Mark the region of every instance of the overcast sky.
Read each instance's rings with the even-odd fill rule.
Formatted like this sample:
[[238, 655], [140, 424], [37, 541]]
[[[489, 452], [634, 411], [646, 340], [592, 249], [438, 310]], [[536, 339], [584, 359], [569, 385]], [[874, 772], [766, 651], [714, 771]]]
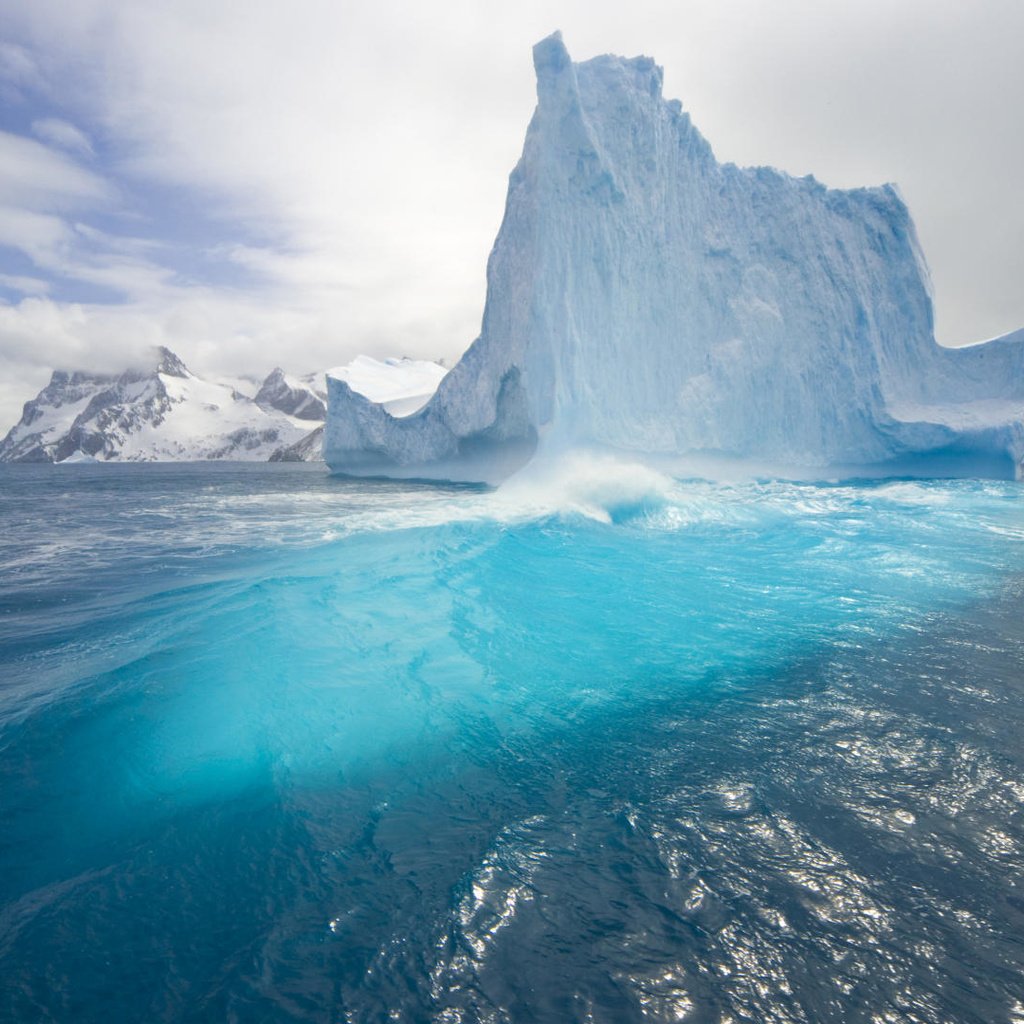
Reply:
[[483, 307], [485, 261], [501, 219], [508, 173], [517, 159], [535, 98], [530, 48], [558, 27], [576, 61], [606, 52], [652, 55], [665, 68], [665, 96], [679, 98], [722, 160], [771, 165], [839, 187], [896, 181], [910, 205], [934, 279], [939, 340], [950, 345], [977, 341], [1024, 326], [1024, 2], [1020, 0], [858, 0], [759, 0], [431, 2], [283, 0], [0, 0], [0, 435], [57, 366], [120, 370], [151, 344], [168, 344], [198, 372], [263, 375], [277, 364], [298, 373], [341, 363], [361, 352], [455, 359], [476, 336]]

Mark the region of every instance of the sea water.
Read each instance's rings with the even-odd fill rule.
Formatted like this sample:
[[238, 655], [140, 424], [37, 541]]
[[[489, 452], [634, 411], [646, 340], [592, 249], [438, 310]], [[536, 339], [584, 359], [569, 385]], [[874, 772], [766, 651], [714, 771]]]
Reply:
[[307, 465], [153, 465], [0, 467], [0, 1021], [472, 1022], [1024, 1022], [1024, 493], [1019, 485], [984, 481], [706, 483], [598, 460], [494, 491], [335, 479]]

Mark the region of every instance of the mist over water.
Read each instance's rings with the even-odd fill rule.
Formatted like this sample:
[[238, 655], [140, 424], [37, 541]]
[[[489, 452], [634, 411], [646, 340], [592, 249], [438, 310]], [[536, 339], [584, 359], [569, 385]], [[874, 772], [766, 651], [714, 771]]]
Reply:
[[982, 481], [899, 481], [811, 485], [769, 481], [709, 483], [589, 458], [515, 479], [499, 491], [332, 479], [314, 467], [281, 465], [0, 467], [0, 818], [0, 1019], [73, 1021], [978, 1021], [1024, 1020], [1024, 760], [1019, 741], [1024, 720], [1024, 516], [1019, 485]]

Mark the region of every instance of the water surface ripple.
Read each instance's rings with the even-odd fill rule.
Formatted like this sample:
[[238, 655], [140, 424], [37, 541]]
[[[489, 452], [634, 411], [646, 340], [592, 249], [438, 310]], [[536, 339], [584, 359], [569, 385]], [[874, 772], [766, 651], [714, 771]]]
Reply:
[[333, 479], [308, 465], [0, 467], [0, 1021], [534, 1022], [1024, 1022], [1024, 507], [1020, 485], [990, 482], [708, 483], [598, 465], [496, 492]]

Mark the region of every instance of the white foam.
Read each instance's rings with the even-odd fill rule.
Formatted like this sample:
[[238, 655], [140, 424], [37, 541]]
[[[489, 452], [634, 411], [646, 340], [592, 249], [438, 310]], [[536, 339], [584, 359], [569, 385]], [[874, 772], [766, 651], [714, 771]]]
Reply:
[[575, 513], [604, 522], [611, 522], [619, 512], [645, 507], [651, 509], [665, 507], [679, 487], [672, 478], [645, 464], [608, 455], [580, 451], [567, 454], [559, 458], [535, 460], [506, 482], [497, 493], [498, 503], [525, 514]]

